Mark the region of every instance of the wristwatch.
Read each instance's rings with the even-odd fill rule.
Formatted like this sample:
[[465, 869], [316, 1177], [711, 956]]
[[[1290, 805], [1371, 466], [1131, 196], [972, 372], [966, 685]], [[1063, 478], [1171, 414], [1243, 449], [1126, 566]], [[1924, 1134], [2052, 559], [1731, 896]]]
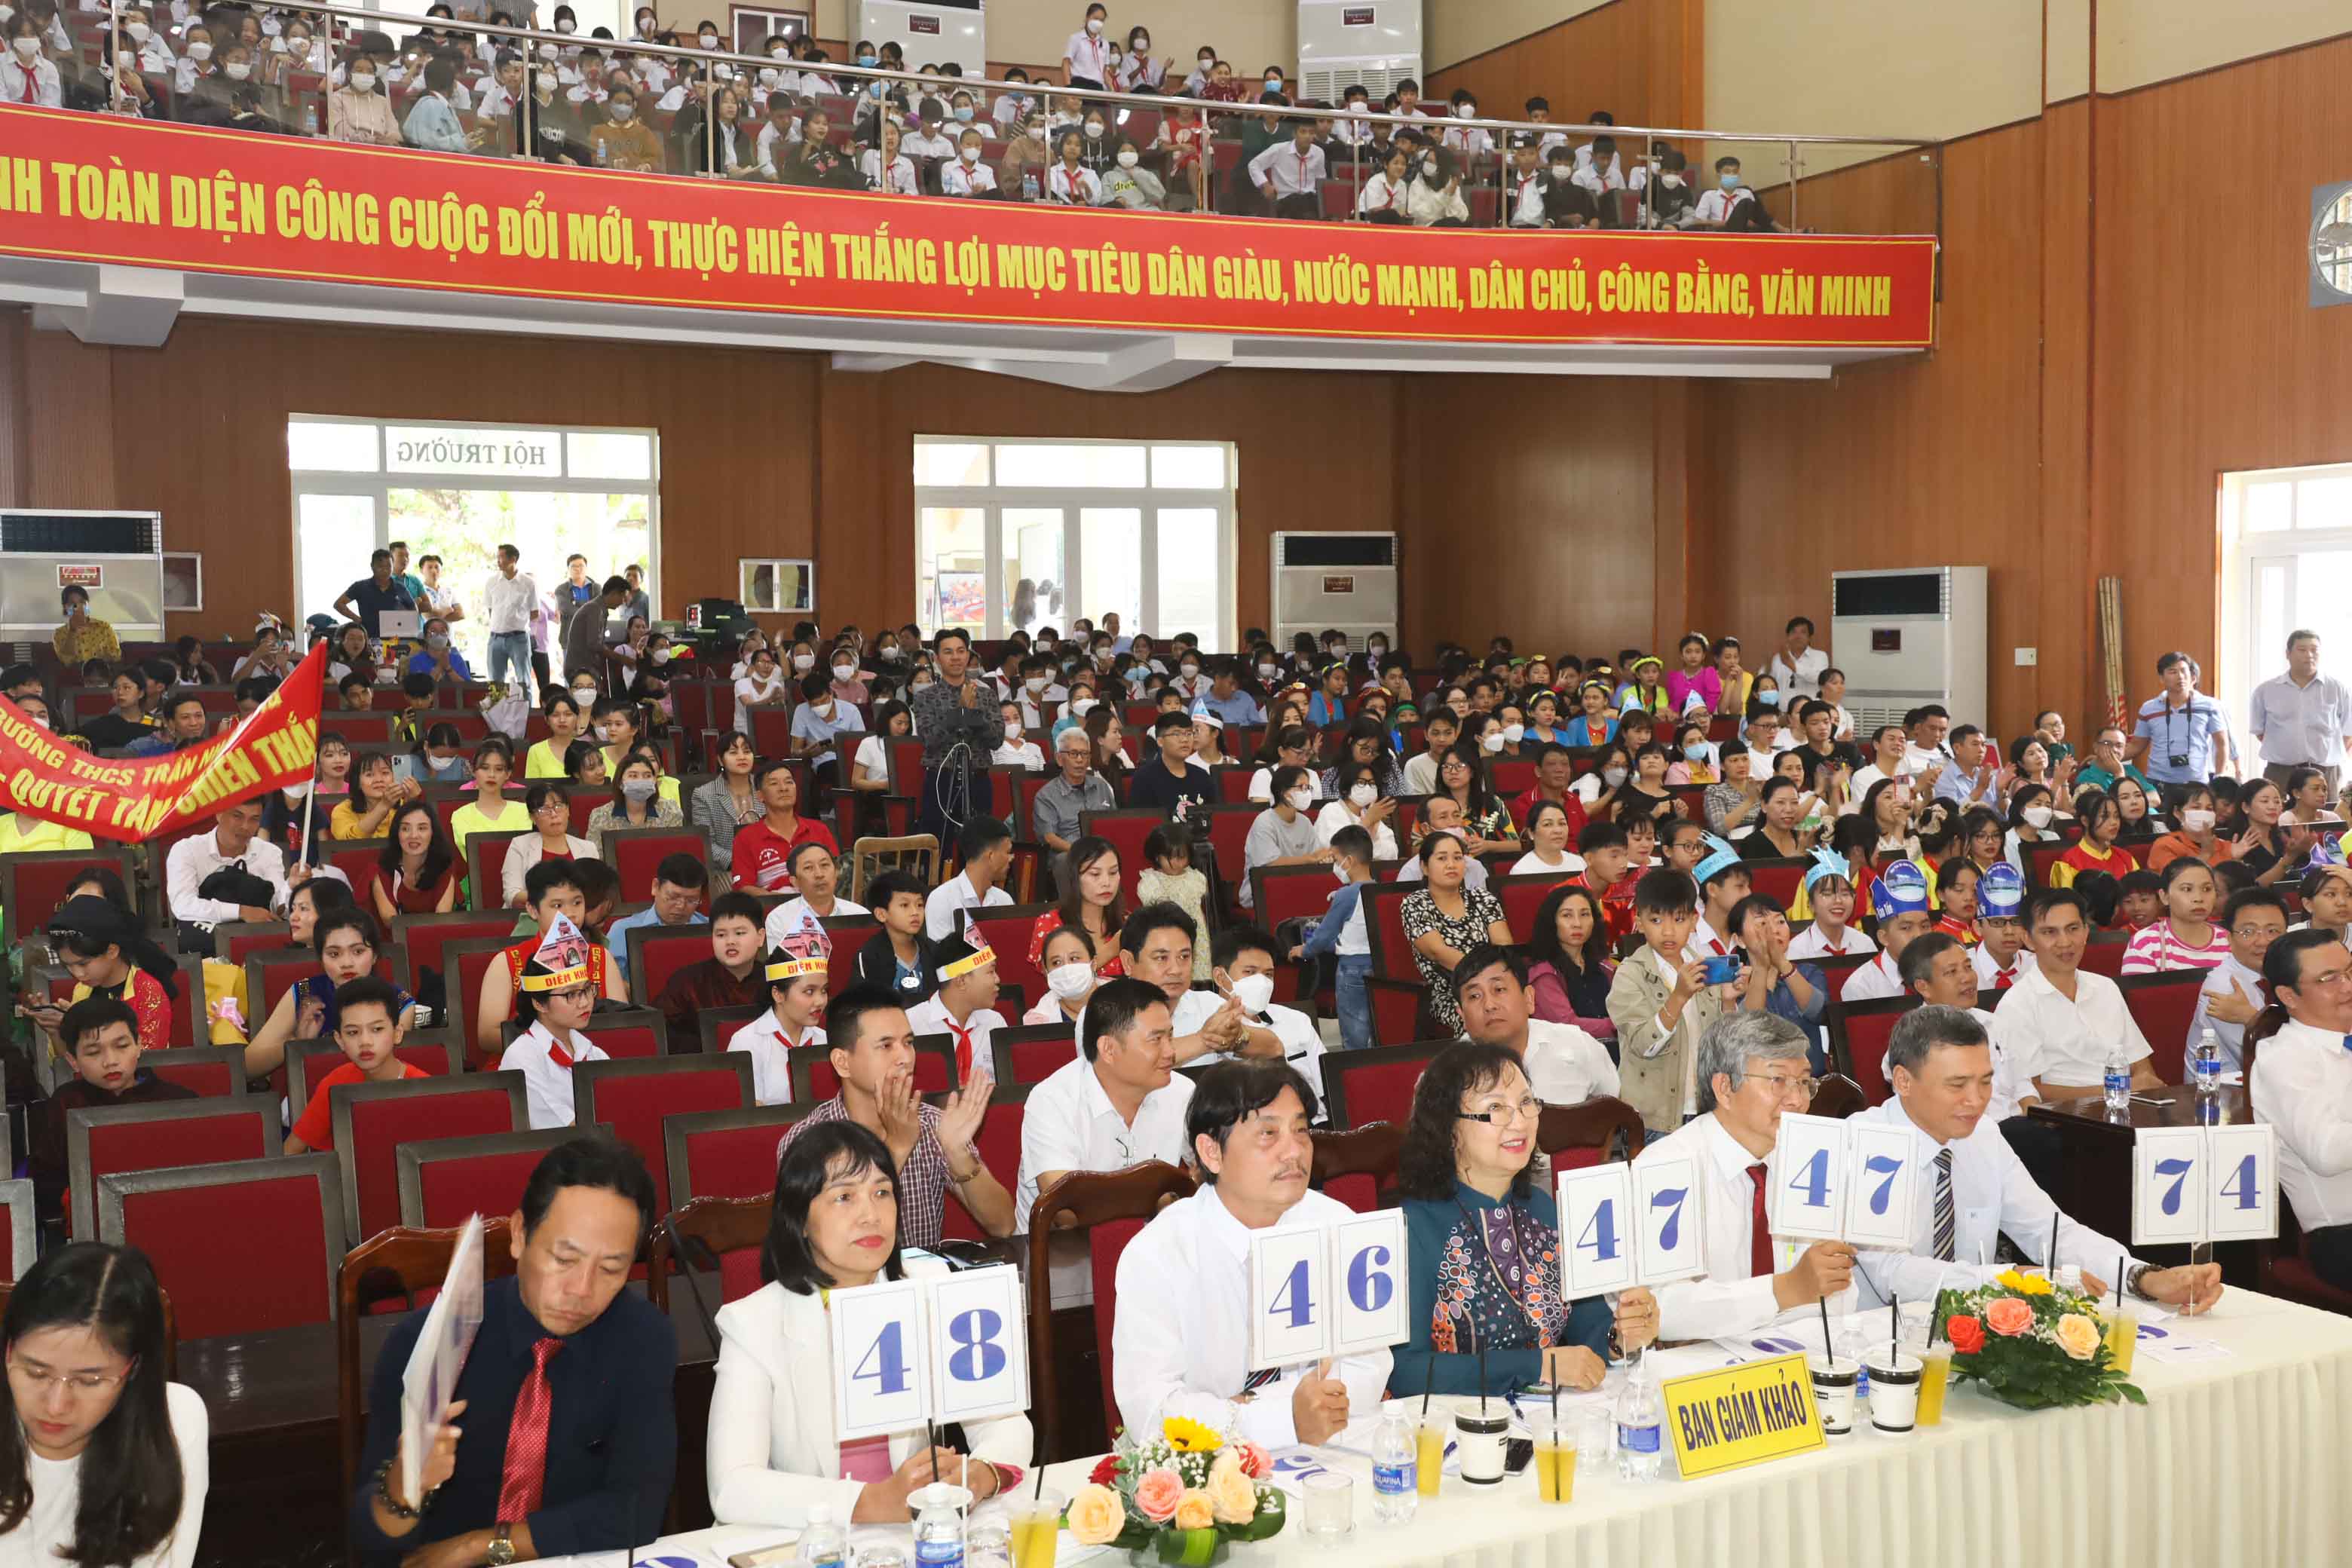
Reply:
[[510, 1538], [511, 1522], [500, 1521], [496, 1527], [486, 1549], [486, 1561], [490, 1568], [507, 1568], [516, 1561], [516, 1549]]

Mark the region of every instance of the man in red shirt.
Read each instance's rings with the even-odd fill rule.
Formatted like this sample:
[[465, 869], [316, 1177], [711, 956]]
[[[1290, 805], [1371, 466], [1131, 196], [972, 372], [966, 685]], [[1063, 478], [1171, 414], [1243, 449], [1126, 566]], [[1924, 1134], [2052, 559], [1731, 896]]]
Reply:
[[1551, 742], [1539, 746], [1536, 754], [1536, 784], [1512, 802], [1514, 820], [1525, 824], [1534, 807], [1542, 802], [1560, 804], [1568, 817], [1569, 843], [1578, 844], [1588, 819], [1583, 801], [1571, 787], [1574, 771], [1572, 756], [1569, 749]]
[[789, 861], [792, 851], [803, 842], [817, 841], [837, 857], [840, 851], [833, 836], [824, 826], [798, 813], [798, 782], [785, 761], [774, 760], [762, 763], [754, 781], [767, 812], [764, 817], [738, 830], [732, 845], [731, 884], [738, 889], [780, 890], [790, 887]]

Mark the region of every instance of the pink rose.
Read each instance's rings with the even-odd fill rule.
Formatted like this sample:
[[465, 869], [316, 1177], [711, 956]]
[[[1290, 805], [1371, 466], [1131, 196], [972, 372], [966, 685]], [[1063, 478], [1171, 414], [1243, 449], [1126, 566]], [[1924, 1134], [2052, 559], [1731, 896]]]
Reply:
[[1147, 1470], [1139, 1480], [1133, 1494], [1133, 1501], [1138, 1510], [1152, 1522], [1163, 1524], [1172, 1519], [1185, 1489], [1184, 1481], [1175, 1469], [1162, 1467]]
[[1264, 1479], [1270, 1474], [1271, 1465], [1270, 1455], [1260, 1445], [1244, 1439], [1235, 1446], [1234, 1451], [1244, 1475], [1255, 1480]]
[[2013, 1297], [2002, 1297], [1990, 1301], [1983, 1314], [1986, 1324], [1996, 1333], [2008, 1337], [2015, 1337], [2024, 1334], [2032, 1328], [2034, 1319], [2032, 1309], [2026, 1301]]

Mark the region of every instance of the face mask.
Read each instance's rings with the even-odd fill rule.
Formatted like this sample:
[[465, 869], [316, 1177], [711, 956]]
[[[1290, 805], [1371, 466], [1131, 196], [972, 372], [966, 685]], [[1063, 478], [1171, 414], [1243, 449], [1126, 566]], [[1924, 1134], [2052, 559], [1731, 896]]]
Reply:
[[555, 23], [553, 30], [560, 35], [569, 36], [575, 32], [576, 24], [569, 20], [559, 20]]
[[1117, 153], [1117, 161], [1122, 168], [1130, 168], [1136, 166], [1139, 160], [1139, 154], [1133, 149], [1125, 149]]
[[1360, 809], [1369, 807], [1378, 799], [1378, 790], [1371, 784], [1359, 783], [1349, 789], [1348, 797], [1350, 803]]
[[641, 37], [651, 37], [656, 29], [656, 20], [652, 15], [640, 16], [637, 20], [637, 28]]
[[872, 54], [864, 54], [856, 57], [856, 65], [865, 68], [874, 68], [877, 62], [877, 57]]
[[1047, 972], [1045, 978], [1049, 989], [1056, 998], [1065, 1001], [1075, 1001], [1087, 994], [1094, 984], [1094, 973], [1090, 964], [1084, 962], [1068, 962]]
[[2035, 805], [2023, 808], [2021, 814], [2025, 823], [2038, 830], [2046, 828], [2053, 818], [2053, 809], [2046, 805]]
[[443, 780], [462, 779], [470, 776], [470, 766], [467, 759], [460, 757], [441, 759], [429, 759], [428, 770], [433, 777]]
[[187, 45], [185, 52], [190, 58], [199, 63], [208, 61], [213, 52], [213, 47], [209, 42], [198, 41]]
[[1283, 89], [1283, 79], [1278, 77], [1268, 77], [1264, 82], [1265, 91], [1279, 93]]
[[12, 20], [16, 13], [13, 7], [4, 5], [0, 5], [0, 26], [4, 26]]
[[1273, 998], [1274, 980], [1272, 974], [1259, 973], [1245, 976], [1233, 983], [1233, 994], [1246, 1011], [1254, 1015], [1261, 1014]]
[[[240, 81], [247, 80], [250, 73], [250, 64], [244, 62], [230, 62], [223, 68], [226, 75], [232, 80]], [[19, 40], [19, 44], [31, 42], [31, 40]], [[28, 50], [26, 58], [29, 58]]]
[[553, 72], [541, 71], [536, 74], [535, 79], [539, 91], [545, 93], [551, 93], [557, 86], [557, 78]]
[[981, 149], [974, 147], [967, 147], [961, 150], [961, 159], [968, 164], [976, 164], [979, 159]]
[[1102, 18], [1088, 18], [1086, 23], [1086, 30], [1091, 36], [1097, 36], [1103, 31], [1104, 22]]
[[1503, 749], [1506, 742], [1506, 734], [1503, 731], [1490, 730], [1482, 738], [1481, 744], [1483, 750], [1489, 753], [1499, 753]]
[[2213, 827], [2216, 818], [2216, 813], [2210, 809], [2189, 808], [2181, 813], [2181, 823], [2184, 830], [2193, 833], [2206, 832]]
[[143, 45], [151, 35], [152, 29], [149, 24], [142, 22], [132, 22], [125, 25], [125, 32], [134, 44]]
[[1131, 50], [1139, 54], [1147, 52], [1150, 47], [1149, 37], [1138, 37], [1131, 39], [1130, 44]]
[[928, 689], [934, 684], [929, 679], [919, 679], [911, 682], [911, 689], [919, 692]]
[[1475, 104], [1465, 103], [1456, 106], [1455, 112], [1459, 118], [1466, 120], [1475, 118], [1476, 113]]
[[446, 635], [432, 635], [425, 639], [428, 647], [436, 652], [445, 650], [450, 646], [451, 639]]
[[1727, 171], [1720, 177], [1721, 187], [1727, 191], [1736, 190], [1741, 183], [1739, 174]]
[[1433, 157], [1424, 159], [1423, 165], [1423, 172], [1433, 179], [1439, 173], [1439, 161]]
[[1515, 743], [1524, 739], [1526, 732], [1525, 725], [1517, 723], [1512, 723], [1505, 726], [1502, 732], [1507, 741]]
[[793, 658], [793, 665], [796, 673], [804, 673], [813, 668], [814, 663], [814, 654], [795, 654]]
[[901, 657], [901, 652], [897, 647], [890, 647], [880, 649], [880, 656], [885, 661], [893, 662], [898, 661]]
[[573, 688], [572, 693], [574, 701], [584, 708], [593, 704], [597, 695], [596, 689], [592, 686]]
[[658, 791], [658, 780], [632, 778], [622, 781], [621, 788], [624, 797], [633, 803], [643, 803], [651, 799]]
[[1295, 811], [1304, 812], [1311, 805], [1314, 796], [1313, 790], [1306, 788], [1293, 790], [1286, 798]]
[[1048, 678], [1040, 676], [1027, 678], [1024, 683], [1024, 689], [1033, 696], [1043, 692], [1049, 686]]
[[1099, 140], [1105, 132], [1102, 123], [1090, 121], [1084, 125], [1084, 135], [1090, 140]]
[[1684, 177], [1680, 174], [1669, 173], [1660, 175], [1661, 184], [1669, 188], [1680, 189], [1684, 184]]
[[[624, 103], [610, 106], [608, 112], [611, 119], [617, 122], [625, 123], [634, 118], [634, 106]], [[668, 649], [656, 650], [655, 657], [656, 662], [666, 662], [670, 656]]]
[[1621, 767], [1612, 767], [1603, 770], [1601, 776], [1604, 784], [1607, 787], [1613, 789], [1622, 785], [1627, 776], [1626, 770]]
[[1073, 715], [1082, 719], [1098, 705], [1097, 700], [1088, 697], [1075, 699], [1069, 703], [1069, 710]]

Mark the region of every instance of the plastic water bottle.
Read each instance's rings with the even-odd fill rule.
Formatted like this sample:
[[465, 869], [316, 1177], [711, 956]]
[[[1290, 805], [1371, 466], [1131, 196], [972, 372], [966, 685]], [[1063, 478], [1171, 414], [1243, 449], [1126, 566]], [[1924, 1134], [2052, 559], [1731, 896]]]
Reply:
[[2105, 1061], [2103, 1081], [2105, 1109], [2111, 1112], [2127, 1112], [2130, 1105], [2131, 1065], [2119, 1041], [2111, 1047]]
[[794, 1562], [801, 1568], [846, 1568], [849, 1560], [847, 1537], [844, 1529], [833, 1521], [830, 1507], [816, 1505], [809, 1508], [806, 1524], [798, 1542]]
[[318, 112], [316, 107], [305, 107], [304, 135], [309, 138], [316, 139], [320, 132], [320, 124]]
[[1414, 1519], [1418, 1505], [1418, 1445], [1416, 1426], [1409, 1411], [1410, 1401], [1391, 1400], [1384, 1404], [1381, 1418], [1370, 1440], [1373, 1472], [1373, 1516], [1378, 1524], [1403, 1524]]
[[954, 1507], [936, 1502], [923, 1506], [914, 1524], [915, 1562], [919, 1568], [963, 1568], [966, 1562], [964, 1527], [961, 1513]]
[[1615, 1404], [1614, 1421], [1620, 1479], [1640, 1483], [1653, 1482], [1662, 1478], [1664, 1458], [1661, 1396], [1648, 1371], [1645, 1352], [1632, 1372]]
[[2222, 1068], [2221, 1057], [2217, 1036], [2211, 1026], [2208, 1024], [2202, 1027], [2191, 1062], [2193, 1079], [2200, 1095], [2210, 1095], [2217, 1091]]
[[1041, 193], [1040, 185], [1037, 176], [1034, 171], [1027, 171], [1023, 174], [1023, 200], [1033, 204], [1039, 200]]

